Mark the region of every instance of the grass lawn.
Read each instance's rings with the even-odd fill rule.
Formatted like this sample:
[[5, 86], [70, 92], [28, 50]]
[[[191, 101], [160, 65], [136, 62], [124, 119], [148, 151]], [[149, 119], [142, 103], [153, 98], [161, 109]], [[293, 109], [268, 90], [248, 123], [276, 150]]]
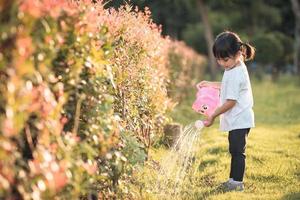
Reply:
[[[217, 200], [228, 199], [300, 199], [300, 86], [292, 77], [284, 77], [275, 84], [268, 80], [260, 81], [252, 80], [252, 85], [255, 103], [254, 108], [256, 120], [256, 127], [250, 131], [246, 152], [247, 157], [246, 162], [246, 170], [244, 179], [245, 187], [245, 192], [232, 192], [224, 193], [216, 189], [218, 185], [228, 179], [230, 163], [230, 156], [228, 152], [228, 144], [227, 133], [220, 132], [218, 129], [218, 119], [212, 127], [204, 128], [198, 141], [194, 159], [187, 172], [186, 178], [183, 181], [180, 195], [174, 196], [168, 196], [164, 199], [213, 199]], [[151, 189], [156, 187], [156, 176], [154, 175], [157, 170], [157, 164], [162, 158], [168, 154], [169, 150], [162, 147], [151, 150], [149, 161], [145, 165], [135, 172], [134, 176], [136, 180], [131, 189], [137, 199], [162, 199], [161, 197], [154, 194]], [[177, 107], [173, 114], [176, 121], [184, 125], [191, 123], [201, 117], [192, 111], [191, 106], [194, 99], [195, 91], [191, 91], [191, 95]]]

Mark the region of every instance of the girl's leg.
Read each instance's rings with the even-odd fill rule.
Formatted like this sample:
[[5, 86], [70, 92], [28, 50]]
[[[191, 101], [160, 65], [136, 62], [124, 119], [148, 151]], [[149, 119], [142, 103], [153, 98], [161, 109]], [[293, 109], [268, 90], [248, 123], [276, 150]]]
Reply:
[[228, 138], [229, 142], [229, 151], [231, 155], [231, 161], [230, 178], [233, 178], [234, 181], [238, 181], [242, 182], [243, 180], [244, 173], [245, 169], [245, 162], [246, 154], [245, 156], [246, 143], [247, 137], [250, 130], [249, 128], [245, 129], [238, 129], [230, 131], [229, 134]]

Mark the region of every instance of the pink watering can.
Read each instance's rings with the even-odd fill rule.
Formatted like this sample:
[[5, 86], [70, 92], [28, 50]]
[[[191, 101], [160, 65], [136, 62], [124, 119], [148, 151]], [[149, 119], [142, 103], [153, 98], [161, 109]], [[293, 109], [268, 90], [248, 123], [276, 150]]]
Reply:
[[[197, 88], [198, 90], [196, 95], [196, 99], [192, 106], [193, 110], [207, 117], [212, 115], [216, 109], [219, 105], [220, 100], [219, 93], [219, 89], [215, 87], [210, 86], [200, 87], [199, 84], [197, 84]], [[198, 128], [203, 127], [204, 124], [205, 126], [205, 121], [203, 122], [199, 120], [197, 122], [196, 120], [195, 126]]]

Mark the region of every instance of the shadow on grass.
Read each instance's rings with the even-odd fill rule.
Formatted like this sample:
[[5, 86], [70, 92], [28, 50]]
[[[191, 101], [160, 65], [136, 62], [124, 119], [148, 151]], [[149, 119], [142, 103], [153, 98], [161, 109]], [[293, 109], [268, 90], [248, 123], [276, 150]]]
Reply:
[[260, 157], [258, 157], [254, 155], [250, 155], [249, 158], [250, 159], [251, 159], [256, 163], [261, 165], [264, 164], [265, 159], [264, 159]]
[[285, 195], [280, 199], [282, 200], [299, 200], [300, 198], [300, 192], [296, 193], [293, 193]]
[[[222, 194], [228, 193], [231, 192], [240, 192], [238, 191], [230, 191], [226, 190], [226, 189], [221, 183], [220, 185], [216, 187], [202, 193], [197, 196], [197, 199], [206, 199], [210, 197], [211, 196]], [[255, 192], [256, 188], [254, 184], [250, 184], [252, 185], [245, 185], [247, 192]]]
[[207, 153], [215, 155], [218, 154], [223, 153], [227, 153], [227, 149], [222, 147], [215, 147], [210, 149], [209, 150], [208, 148]]
[[269, 175], [259, 175], [255, 176], [253, 175], [250, 177], [254, 179], [254, 180], [266, 183], [267, 182], [281, 182], [283, 178], [280, 176], [275, 175], [271, 174]]
[[[206, 199], [210, 196], [216, 195], [225, 192], [223, 187], [222, 187], [220, 183], [220, 186], [215, 186], [218, 184], [215, 179], [215, 175], [213, 174], [207, 174], [203, 176], [198, 180], [198, 184], [199, 183], [198, 187], [204, 188], [205, 191], [202, 191], [196, 194], [195, 195], [196, 199]], [[217, 161], [213, 160], [209, 160], [205, 163], [209, 162], [213, 162], [214, 163]], [[200, 168], [201, 164], [199, 167]]]
[[204, 170], [206, 167], [216, 164], [218, 161], [215, 159], [211, 159], [203, 161], [199, 164], [198, 169], [200, 171]]
[[198, 197], [197, 195], [197, 199], [206, 199], [210, 197], [211, 196], [213, 196], [226, 193], [231, 192], [231, 191], [226, 190], [226, 189], [221, 183], [219, 186], [212, 188], [211, 189], [200, 194], [199, 195]]

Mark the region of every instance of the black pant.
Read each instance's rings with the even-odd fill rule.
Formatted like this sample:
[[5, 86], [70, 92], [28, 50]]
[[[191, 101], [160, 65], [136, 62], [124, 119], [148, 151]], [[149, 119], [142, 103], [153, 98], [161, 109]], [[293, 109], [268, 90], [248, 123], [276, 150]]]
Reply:
[[245, 168], [245, 162], [246, 154], [245, 156], [246, 143], [247, 137], [250, 130], [250, 128], [246, 128], [248, 129], [238, 129], [230, 131], [229, 132], [228, 138], [229, 142], [229, 151], [231, 155], [231, 161], [230, 178], [233, 178], [233, 180], [238, 181], [243, 181], [243, 179]]

